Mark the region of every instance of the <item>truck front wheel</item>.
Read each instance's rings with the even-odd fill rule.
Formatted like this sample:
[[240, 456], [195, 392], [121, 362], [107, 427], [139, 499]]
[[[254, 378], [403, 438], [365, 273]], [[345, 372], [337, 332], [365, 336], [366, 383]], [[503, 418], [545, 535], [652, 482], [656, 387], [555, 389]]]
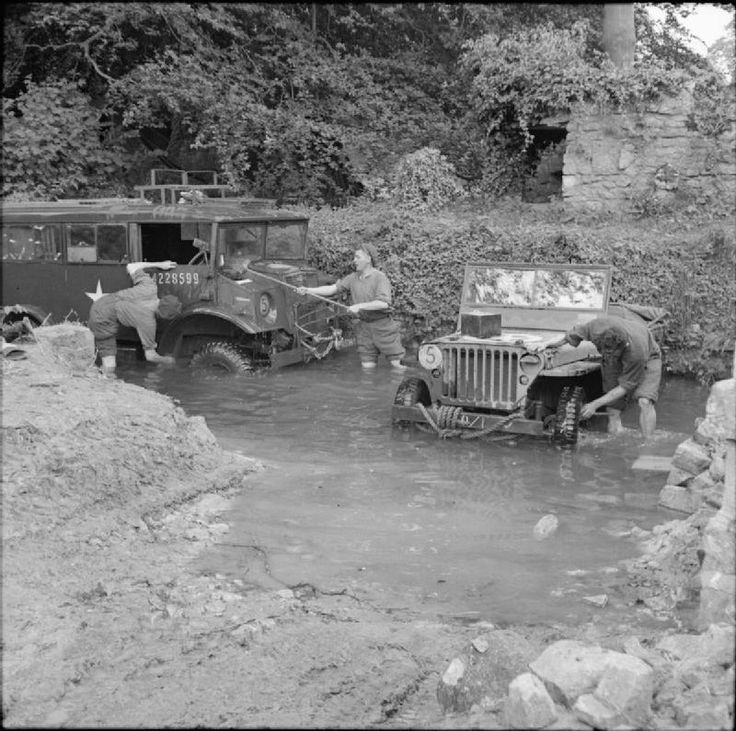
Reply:
[[193, 355], [190, 365], [196, 372], [218, 375], [230, 374], [235, 375], [252, 373], [254, 369], [251, 359], [232, 343], [221, 341], [215, 341], [207, 344]]

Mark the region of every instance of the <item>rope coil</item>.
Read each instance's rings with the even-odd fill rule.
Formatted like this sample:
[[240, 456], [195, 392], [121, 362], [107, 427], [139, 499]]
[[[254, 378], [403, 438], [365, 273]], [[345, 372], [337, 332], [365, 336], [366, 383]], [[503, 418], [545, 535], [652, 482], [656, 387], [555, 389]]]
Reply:
[[[432, 431], [436, 432], [439, 438], [444, 439], [458, 436], [462, 439], [475, 439], [490, 435], [495, 432], [503, 431], [511, 422], [521, 417], [520, 413], [514, 413], [491, 427], [481, 430], [470, 430], [459, 427], [462, 411], [462, 407], [446, 405], [432, 405], [428, 408], [422, 403], [416, 404], [426, 420], [427, 424], [417, 423], [417, 427], [427, 432]], [[505, 434], [498, 437], [493, 441], [515, 438], [516, 434]]]

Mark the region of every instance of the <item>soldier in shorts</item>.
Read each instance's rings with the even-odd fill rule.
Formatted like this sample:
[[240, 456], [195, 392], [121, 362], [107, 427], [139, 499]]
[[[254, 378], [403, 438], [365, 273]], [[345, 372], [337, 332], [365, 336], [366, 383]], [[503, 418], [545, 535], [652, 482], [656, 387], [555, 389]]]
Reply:
[[574, 327], [559, 340], [547, 345], [552, 347], [566, 342], [576, 347], [584, 340], [592, 341], [602, 357], [601, 371], [604, 394], [598, 398], [585, 404], [580, 413], [581, 420], [589, 419], [599, 408], [606, 406], [609, 416], [609, 433], [615, 433], [622, 430], [621, 413], [631, 399], [636, 399], [640, 408], [639, 422], [642, 433], [646, 440], [653, 436], [656, 426], [656, 416], [655, 405], [660, 387], [662, 366], [660, 349], [645, 323], [613, 316], [602, 316]]
[[367, 369], [375, 368], [380, 353], [385, 355], [394, 369], [403, 370], [407, 367], [400, 361], [406, 353], [401, 341], [399, 326], [390, 316], [390, 310], [392, 294], [389, 281], [384, 273], [375, 268], [378, 253], [372, 244], [364, 244], [355, 251], [353, 263], [356, 271], [338, 280], [335, 284], [316, 287], [299, 287], [299, 294], [314, 294], [322, 296], [332, 296], [343, 290], [350, 290], [353, 305], [348, 309], [359, 318], [356, 328], [357, 347], [362, 367]]

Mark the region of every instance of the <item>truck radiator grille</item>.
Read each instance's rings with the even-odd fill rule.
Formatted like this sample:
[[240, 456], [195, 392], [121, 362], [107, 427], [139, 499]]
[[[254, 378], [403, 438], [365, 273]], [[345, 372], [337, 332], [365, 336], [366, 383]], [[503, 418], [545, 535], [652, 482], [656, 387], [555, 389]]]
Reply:
[[444, 369], [442, 381], [442, 395], [460, 405], [466, 404], [480, 407], [509, 410], [514, 409], [518, 398], [519, 352], [513, 349], [450, 345], [442, 348]]
[[314, 335], [329, 331], [330, 324], [327, 319], [334, 315], [333, 309], [327, 304], [310, 302], [296, 305], [296, 324], [305, 331]]

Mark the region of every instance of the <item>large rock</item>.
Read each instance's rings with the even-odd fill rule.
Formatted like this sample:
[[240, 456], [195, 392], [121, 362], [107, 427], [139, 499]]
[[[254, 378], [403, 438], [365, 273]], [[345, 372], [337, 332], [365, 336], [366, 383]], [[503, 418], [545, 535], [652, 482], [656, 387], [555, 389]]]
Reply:
[[94, 366], [96, 355], [93, 333], [86, 327], [78, 323], [66, 322], [58, 325], [41, 326], [33, 330], [34, 337], [39, 346], [44, 353], [62, 363], [74, 372], [81, 373]]
[[671, 485], [682, 486], [687, 486], [694, 477], [693, 473], [677, 468], [672, 468], [667, 476], [666, 483]]
[[734, 598], [736, 594], [736, 577], [733, 573], [725, 574], [719, 571], [705, 571], [701, 571], [701, 600], [697, 622], [698, 626], [702, 627], [713, 621], [727, 621], [734, 622], [736, 615], [734, 608]]
[[734, 663], [735, 636], [733, 625], [719, 624], [713, 624], [704, 632], [700, 634], [675, 634], [664, 637], [656, 645], [657, 650], [668, 653], [671, 657], [677, 660], [687, 660], [689, 664], [706, 666], [711, 665], [726, 665]]
[[510, 630], [494, 630], [476, 639], [461, 657], [453, 659], [439, 682], [437, 689], [437, 698], [444, 711], [466, 711], [487, 697], [492, 700], [504, 698], [507, 694], [509, 684], [516, 676], [528, 670], [528, 664], [534, 657], [537, 651], [525, 638]]
[[577, 700], [574, 705], [574, 710], [578, 718], [596, 729], [615, 729], [623, 724], [624, 720], [620, 713], [613, 709], [595, 696], [591, 694], [583, 694]]
[[733, 719], [729, 710], [729, 703], [722, 699], [714, 699], [688, 705], [684, 710], [684, 727], [688, 729], [708, 731], [731, 731], [733, 727]]
[[509, 685], [508, 698], [505, 705], [504, 712], [505, 722], [510, 728], [521, 729], [531, 729], [542, 728], [554, 722], [557, 718], [554, 702], [548, 693], [542, 681], [531, 673], [523, 673], [515, 678]]
[[660, 505], [669, 509], [684, 513], [690, 514], [696, 511], [702, 502], [702, 493], [692, 492], [686, 487], [674, 485], [666, 484], [660, 492], [658, 500]]
[[692, 437], [695, 442], [707, 447], [713, 447], [723, 440], [724, 436], [724, 431], [722, 425], [715, 421], [707, 418], [697, 420], [697, 425]]
[[712, 427], [711, 433], [723, 439], [736, 439], [736, 379], [732, 378], [718, 381], [711, 386], [710, 393], [706, 405], [706, 419]]
[[544, 681], [554, 700], [570, 707], [579, 696], [593, 691], [604, 673], [611, 651], [597, 646], [590, 647], [573, 640], [560, 640], [547, 648], [529, 667], [536, 675]]
[[609, 655], [608, 663], [595, 691], [594, 695], [625, 718], [627, 722], [642, 726], [648, 723], [654, 687], [654, 672], [652, 667], [641, 659], [625, 654], [614, 652]]
[[726, 463], [725, 452], [719, 451], [713, 455], [711, 464], [709, 468], [709, 474], [714, 481], [723, 481], [725, 477], [725, 465]]
[[672, 463], [673, 467], [689, 473], [693, 475], [697, 475], [709, 467], [711, 460], [710, 453], [706, 447], [697, 443], [692, 439], [687, 439], [678, 445], [674, 454]]
[[704, 570], [707, 562], [708, 566], [726, 573], [734, 573], [736, 558], [733, 521], [729, 521], [719, 512], [709, 521], [704, 532], [703, 545], [706, 555]]

